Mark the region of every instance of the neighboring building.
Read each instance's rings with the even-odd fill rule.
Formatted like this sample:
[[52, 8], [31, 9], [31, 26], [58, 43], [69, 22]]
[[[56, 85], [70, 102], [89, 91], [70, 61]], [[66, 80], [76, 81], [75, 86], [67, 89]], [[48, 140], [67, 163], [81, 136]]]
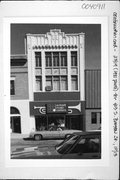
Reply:
[[85, 121], [86, 126], [86, 130], [90, 130], [99, 129], [101, 126], [101, 70], [85, 70], [85, 92], [86, 110], [85, 117], [86, 117]]
[[[94, 75], [94, 71], [85, 71], [85, 37], [84, 33], [74, 34], [66, 34], [57, 29], [54, 29], [49, 32], [45, 34], [26, 34], [26, 55], [17, 55], [11, 56], [11, 124], [12, 132], [24, 133], [22, 134], [29, 133], [33, 129], [39, 130], [40, 129], [48, 129], [52, 125], [61, 126], [62, 128], [75, 129], [85, 130], [86, 129], [96, 129], [100, 125], [94, 123], [97, 121], [95, 120], [96, 116], [98, 119], [102, 116], [94, 114], [101, 112], [100, 105], [101, 93], [100, 89], [95, 90], [95, 88], [100, 88], [100, 78], [100, 71], [96, 70]], [[90, 98], [93, 98], [93, 94], [95, 94], [93, 102]], [[92, 116], [92, 124], [91, 121], [91, 114]], [[86, 107], [86, 114], [85, 111], [85, 105]], [[98, 100], [94, 99], [97, 97]], [[92, 82], [92, 85], [89, 84]], [[90, 91], [90, 94], [87, 93]], [[92, 79], [96, 79], [93, 81]], [[97, 104], [93, 104], [97, 102]], [[95, 75], [99, 74], [98, 76]]]
[[28, 84], [28, 71], [27, 60], [27, 56], [23, 55], [12, 55], [11, 58], [11, 69], [10, 88], [11, 100], [10, 104], [11, 104], [10, 110], [10, 114], [11, 126], [12, 132], [23, 133], [25, 133], [29, 131], [29, 103]]

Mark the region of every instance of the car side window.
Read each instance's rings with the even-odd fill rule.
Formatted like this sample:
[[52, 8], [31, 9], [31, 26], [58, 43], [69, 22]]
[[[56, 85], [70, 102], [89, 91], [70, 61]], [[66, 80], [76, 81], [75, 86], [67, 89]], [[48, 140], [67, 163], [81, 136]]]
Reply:
[[86, 138], [85, 141], [85, 145], [84, 143], [85, 148], [84, 149], [84, 153], [91, 153], [94, 152], [92, 153], [99, 152], [99, 146], [100, 142], [99, 144], [99, 138], [98, 137], [95, 137], [91, 138]]
[[74, 147], [71, 151], [71, 153], [94, 153], [99, 152], [100, 146], [100, 142], [99, 137], [82, 137], [80, 140]]

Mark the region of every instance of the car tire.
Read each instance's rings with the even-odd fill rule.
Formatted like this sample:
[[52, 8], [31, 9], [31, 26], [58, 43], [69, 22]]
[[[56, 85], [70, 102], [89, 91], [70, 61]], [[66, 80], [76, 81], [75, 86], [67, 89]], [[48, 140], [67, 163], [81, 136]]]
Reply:
[[34, 138], [37, 142], [38, 141], [42, 140], [42, 135], [35, 135]]

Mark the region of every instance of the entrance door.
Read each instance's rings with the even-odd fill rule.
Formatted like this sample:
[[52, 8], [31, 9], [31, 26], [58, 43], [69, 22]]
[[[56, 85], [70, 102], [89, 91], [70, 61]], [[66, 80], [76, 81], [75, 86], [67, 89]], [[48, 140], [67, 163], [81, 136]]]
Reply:
[[47, 130], [47, 117], [45, 116], [35, 116], [35, 120], [36, 130], [39, 131]]
[[11, 115], [11, 126], [12, 132], [17, 133], [21, 133], [21, 127], [20, 116], [14, 116], [12, 117]]
[[81, 115], [70, 115], [72, 116], [67, 116], [66, 119], [66, 127], [69, 129], [83, 130], [83, 116]]
[[53, 138], [60, 138], [61, 134], [60, 136], [60, 132], [65, 128], [65, 116], [63, 115], [58, 114], [56, 115], [49, 115], [48, 118], [48, 129], [50, 132], [50, 133]]
[[19, 133], [21, 133], [21, 118], [19, 110], [15, 107], [10, 107], [10, 115], [11, 113], [10, 118], [10, 123], [12, 132]]

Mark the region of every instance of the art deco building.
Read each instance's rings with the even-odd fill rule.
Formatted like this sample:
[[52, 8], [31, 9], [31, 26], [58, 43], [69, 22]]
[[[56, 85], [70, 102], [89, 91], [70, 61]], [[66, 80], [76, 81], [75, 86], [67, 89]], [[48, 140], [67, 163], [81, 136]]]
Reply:
[[44, 125], [47, 129], [51, 123], [58, 124], [62, 124], [64, 127], [72, 129], [83, 129], [84, 124], [83, 121], [85, 96], [84, 93], [85, 92], [84, 87], [84, 70], [85, 58], [84, 53], [85, 55], [84, 38], [84, 33], [74, 34], [66, 34], [62, 32], [58, 29], [54, 29], [49, 32], [45, 34], [27, 34], [27, 43], [28, 65], [29, 92], [30, 108], [30, 119], [31, 127], [38, 128]]

